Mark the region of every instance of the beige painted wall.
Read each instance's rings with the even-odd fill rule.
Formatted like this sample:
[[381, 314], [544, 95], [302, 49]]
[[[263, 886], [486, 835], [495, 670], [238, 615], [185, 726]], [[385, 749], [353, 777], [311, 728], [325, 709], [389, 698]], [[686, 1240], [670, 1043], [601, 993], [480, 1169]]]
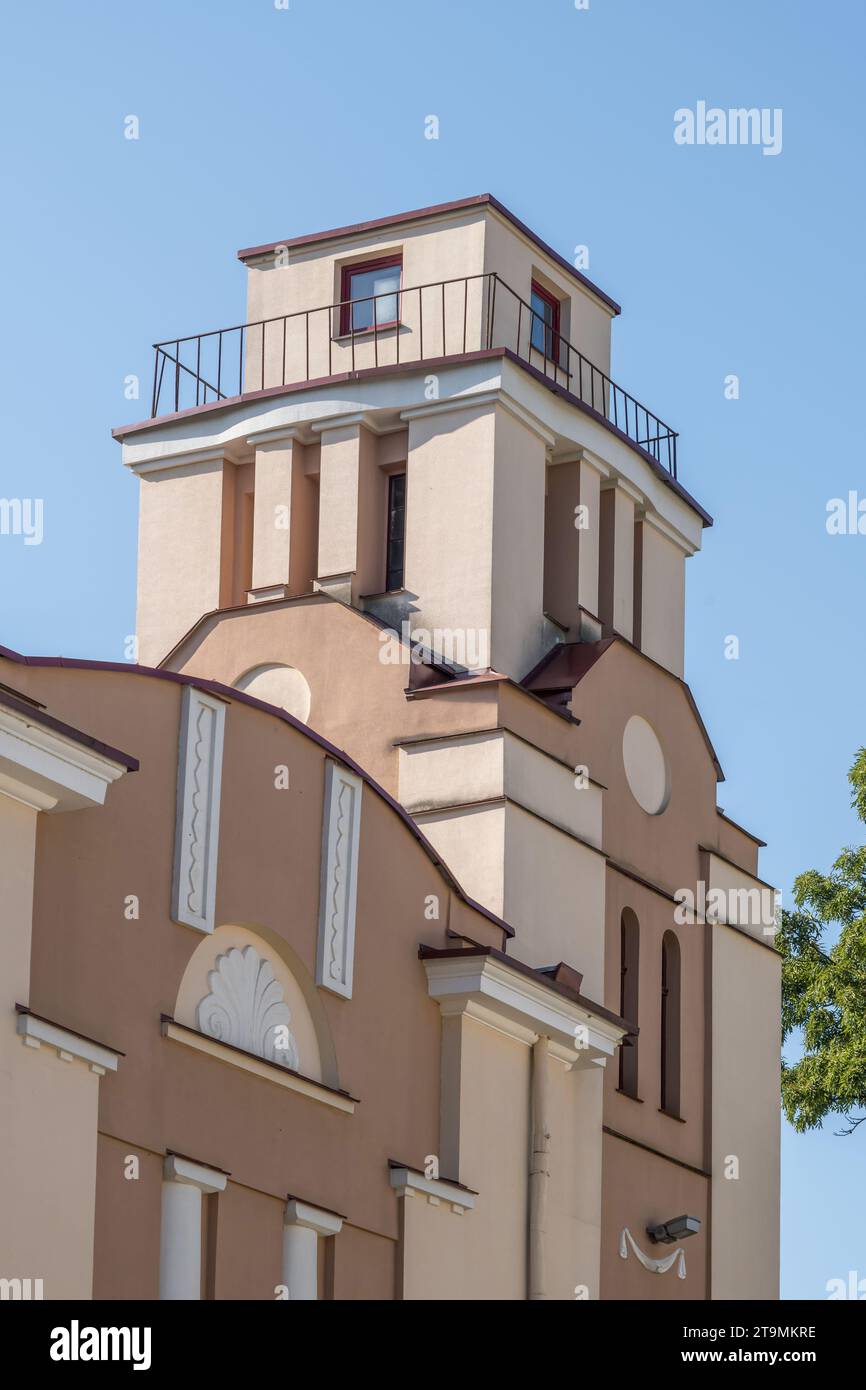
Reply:
[[547, 467], [546, 474], [544, 560], [544, 611], [569, 630], [576, 630], [579, 623], [579, 573], [578, 554], [580, 534], [575, 525], [580, 499], [580, 463], [576, 459]]
[[475, 1211], [457, 1212], [446, 1202], [430, 1202], [424, 1193], [415, 1192], [394, 1198], [400, 1204], [400, 1243], [399, 1247], [401, 1295], [407, 1301], [469, 1300], [488, 1297], [481, 1289], [473, 1293], [467, 1277], [467, 1254], [478, 1243]]
[[486, 635], [489, 649], [492, 618], [492, 557], [494, 542], [494, 412], [486, 406], [442, 414], [425, 415], [410, 422], [407, 474], [405, 589], [417, 597], [412, 626], [433, 629], [460, 629]]
[[[424, 356], [475, 350], [481, 345], [483, 314], [483, 281], [474, 278], [466, 285], [467, 325], [464, 349], [463, 322], [464, 278], [481, 275], [485, 218], [483, 210], [471, 210], [435, 223], [402, 226], [295, 249], [278, 265], [272, 254], [248, 266], [247, 322], [278, 318], [264, 330], [264, 375], [262, 371], [262, 329], [250, 333], [247, 338], [245, 386], [248, 390], [307, 379], [397, 361], [397, 347], [393, 330], [380, 331], [376, 341], [356, 335], [353, 353], [351, 340], [341, 336], [339, 315], [322, 310], [340, 300], [341, 266], [403, 252], [403, 287], [399, 352], [401, 362], [417, 361], [421, 355], [421, 307], [418, 293], [406, 293], [417, 287], [460, 279], [446, 290], [444, 338], [442, 330], [441, 289], [427, 291], [423, 298]], [[309, 316], [309, 337], [304, 315], [288, 319], [284, 343], [282, 316], [312, 309], [321, 311]]]
[[589, 998], [602, 1000], [604, 982], [604, 929], [605, 861], [603, 855], [519, 807], [509, 803], [506, 814], [505, 882], [504, 899], [506, 919], [518, 929], [510, 953], [534, 966], [555, 965], [561, 961], [574, 965], [584, 976], [584, 991]]
[[[601, 1298], [640, 1301], [700, 1301], [708, 1297], [708, 1180], [700, 1174], [606, 1132], [604, 1136], [604, 1216], [601, 1251]], [[646, 1233], [646, 1227], [682, 1214], [696, 1216], [702, 1223], [700, 1232], [682, 1242], [686, 1263], [686, 1279], [679, 1279], [676, 1265], [663, 1274], [645, 1270], [629, 1247], [625, 1260], [619, 1255], [621, 1233], [627, 1228], [645, 1254], [653, 1258], [671, 1254], [676, 1247], [652, 1245]]]
[[712, 1161], [711, 1212], [712, 1216], [711, 1295], [714, 1299], [777, 1299], [779, 1294], [780, 1079], [779, 1075], [781, 958], [730, 927], [718, 925], [711, 929], [712, 951]]
[[438, 740], [432, 739], [408, 743], [399, 749], [399, 794], [401, 802], [413, 813], [507, 797], [600, 849], [602, 841], [602, 787], [591, 783], [577, 791], [574, 768], [502, 728]]
[[0, 1226], [0, 1278], [42, 1279], [45, 1299], [90, 1298], [92, 1281], [98, 1091], [98, 1079], [80, 1059], [62, 1060], [55, 1049], [43, 1043], [38, 1049], [26, 1045], [16, 1030], [15, 1003], [29, 1003], [35, 843], [37, 811], [0, 794], [0, 881], [3, 885], [4, 921], [0, 941]]
[[594, 1064], [568, 1071], [560, 1062], [550, 1059], [550, 1176], [546, 1230], [546, 1269], [548, 1297], [555, 1300], [598, 1299], [600, 1290], [600, 1263], [602, 1200], [602, 1162], [603, 1144], [602, 1115], [604, 1070]]
[[355, 424], [324, 430], [321, 437], [320, 503], [319, 516], [318, 576], [329, 576], [356, 572], [358, 556], [358, 513], [361, 482], [361, 428]]
[[[523, 1043], [472, 1018], [462, 1018], [459, 1082], [460, 1164], [459, 1181], [479, 1192], [476, 1207], [467, 1223], [462, 1270], [463, 1298], [522, 1299], [526, 1297], [526, 1200], [528, 1176], [530, 1049]], [[457, 1084], [456, 1076], [443, 1076], [443, 1089]], [[510, 1096], [508, 1105], [501, 1104], [504, 1094]]]
[[467, 655], [488, 651], [488, 657], [464, 663], [479, 668], [487, 664], [518, 679], [539, 660], [550, 640], [542, 617], [545, 456], [542, 438], [500, 407], [478, 407], [423, 415], [410, 422], [407, 482], [406, 587], [416, 598], [413, 626], [464, 632]]
[[142, 476], [140, 491], [137, 623], [139, 662], [144, 665], [156, 665], [201, 615], [219, 606], [221, 594], [224, 474], [233, 467], [217, 458]]
[[487, 731], [444, 740], [408, 744], [399, 749], [399, 795], [402, 804], [413, 813], [439, 808], [452, 808], [463, 804], [483, 802], [503, 797], [505, 789], [506, 734], [499, 731]]
[[[387, 802], [365, 788], [360, 842], [354, 993], [348, 1002], [313, 986], [318, 924], [324, 750], [292, 726], [234, 700], [227, 709], [216, 920], [238, 926], [222, 936], [244, 941], [250, 931], [306, 982], [318, 1004], [339, 1070], [331, 1079], [361, 1099], [352, 1115], [161, 1034], [159, 1012], [190, 1011], [220, 933], [207, 938], [170, 920], [173, 834], [177, 773], [177, 724], [181, 687], [174, 681], [122, 671], [29, 667], [20, 670], [26, 684], [71, 723], [96, 723], [103, 738], [134, 750], [142, 769], [113, 789], [111, 805], [83, 815], [49, 816], [40, 825], [41, 864], [33, 947], [34, 1008], [125, 1051], [118, 1074], [104, 1079], [99, 1126], [109, 1144], [99, 1164], [105, 1183], [98, 1192], [99, 1291], [116, 1282], [129, 1295], [148, 1297], [156, 1267], [141, 1276], [131, 1267], [154, 1258], [153, 1214], [159, 1191], [159, 1163], [143, 1162], [140, 1182], [125, 1182], [118, 1160], [129, 1153], [160, 1156], [168, 1148], [231, 1171], [230, 1183], [250, 1192], [250, 1223], [226, 1217], [216, 1288], [240, 1289], [238, 1270], [250, 1268], [249, 1230], [266, 1231], [270, 1249], [281, 1236], [281, 1206], [287, 1192], [346, 1214], [358, 1235], [335, 1242], [334, 1278], [338, 1296], [359, 1296], [364, 1287], [386, 1298], [397, 1226], [396, 1202], [388, 1181], [388, 1157], [417, 1161], [437, 1149], [439, 1124], [440, 1013], [427, 994], [418, 943], [446, 944], [445, 927], [454, 919], [471, 937], [502, 945], [502, 933], [470, 909], [452, 909], [451, 891], [437, 867]], [[44, 1196], [51, 1178], [57, 1191], [83, 1165], [69, 1112], [75, 1073], [58, 1059], [53, 1073], [66, 1081], [66, 1099], [40, 1092], [38, 1114], [61, 1120], [62, 1153], [38, 1131], [45, 1166], [30, 1165], [57, 1233], [56, 1212]], [[96, 1077], [86, 1071], [93, 1107], [76, 1098], [80, 1134], [89, 1134], [88, 1172], [96, 1172]], [[62, 1198], [77, 1221], [89, 1217], [87, 1194], [67, 1188]], [[197, 948], [198, 985], [178, 1004], [178, 991]], [[32, 1076], [52, 1059], [15, 1041]], [[140, 893], [141, 921], [125, 922], [122, 905], [128, 892]], [[291, 768], [290, 789], [274, 790], [274, 765]], [[371, 1250], [377, 1277], [364, 1285], [364, 1262]], [[432, 921], [425, 910], [432, 895], [441, 905]], [[262, 1297], [264, 1273], [246, 1289]], [[85, 865], [99, 865], [97, 897], [93, 874], [81, 871]]]
[[[307, 475], [307, 449], [298, 439], [286, 438], [257, 443], [255, 459], [255, 519], [252, 560], [252, 588], [286, 585], [292, 594], [311, 591], [316, 573], [317, 525], [317, 483]], [[237, 601], [244, 601], [245, 596], [239, 595]]]
[[494, 469], [491, 666], [519, 681], [534, 667], [552, 644], [543, 620], [545, 475], [545, 440], [500, 406], [495, 413]]
[[[446, 1015], [443, 1019], [443, 1110], [441, 1144], [443, 1176], [455, 1177], [478, 1192], [474, 1209], [459, 1217], [443, 1204], [430, 1206], [423, 1195], [403, 1200], [402, 1249], [406, 1297], [460, 1300], [525, 1298], [527, 1288], [528, 1152], [530, 1128], [531, 1035], [519, 1039], [470, 1015]], [[601, 1225], [602, 1149], [602, 1070], [594, 1065], [572, 1070], [552, 1055], [547, 1058], [549, 1090], [549, 1175], [543, 1221], [543, 1282], [545, 1299], [598, 1298]]]
[[603, 488], [601, 495], [599, 579], [599, 616], [607, 628], [631, 641], [633, 636], [634, 576], [634, 529], [635, 507], [633, 498], [620, 486]]
[[772, 945], [775, 937], [775, 901], [773, 888], [717, 854], [709, 852], [701, 854], [703, 874], [709, 896], [707, 903], [707, 918], [717, 922], [728, 923], [739, 927], [764, 945]]
[[[534, 277], [561, 300], [561, 333], [603, 372], [610, 372], [611, 311], [589, 291], [584, 289], [552, 258], [493, 209], [476, 207], [423, 223], [395, 225], [302, 247], [279, 249], [248, 263], [247, 320], [253, 326], [246, 336], [246, 391], [397, 361], [397, 345], [393, 329], [378, 333], [376, 342], [356, 335], [354, 346], [342, 332], [339, 314], [325, 310], [341, 298], [341, 267], [399, 253], [403, 256], [403, 287], [399, 352], [401, 362], [420, 359], [422, 307], [424, 357], [472, 351], [487, 345], [487, 298], [481, 273], [495, 272], [514, 292], [513, 296], [500, 284], [495, 301], [492, 343], [517, 349], [519, 325], [522, 350], [528, 347], [529, 315], [524, 309], [518, 326], [518, 296], [528, 305]], [[446, 283], [444, 317], [440, 283]], [[583, 394], [589, 399], [589, 381], [585, 377]], [[412, 292], [423, 286], [433, 286], [422, 294]], [[572, 364], [577, 391], [577, 363]]]
[[[561, 334], [576, 348], [605, 373], [610, 373], [611, 312], [593, 295], [568, 276], [558, 264], [495, 212], [487, 217], [484, 253], [484, 267], [487, 272], [494, 271], [528, 304], [530, 300], [531, 282], [535, 277], [561, 301]], [[497, 291], [495, 326], [499, 330], [494, 339], [514, 348], [518, 326], [516, 300], [500, 287]], [[527, 315], [524, 308], [521, 317], [521, 343], [524, 355], [527, 348]], [[541, 368], [543, 364], [543, 354], [533, 353], [533, 361]], [[589, 380], [586, 376], [584, 383], [584, 395], [589, 398]], [[578, 395], [578, 383], [575, 379], [571, 387]]]
[[685, 585], [685, 551], [657, 528], [650, 519], [645, 518], [636, 525], [635, 639], [646, 654], [681, 677], [684, 665]]
[[455, 875], [469, 896], [503, 919], [506, 914], [506, 827], [507, 807], [501, 803], [455, 811], [415, 813], [415, 818], [430, 842]]

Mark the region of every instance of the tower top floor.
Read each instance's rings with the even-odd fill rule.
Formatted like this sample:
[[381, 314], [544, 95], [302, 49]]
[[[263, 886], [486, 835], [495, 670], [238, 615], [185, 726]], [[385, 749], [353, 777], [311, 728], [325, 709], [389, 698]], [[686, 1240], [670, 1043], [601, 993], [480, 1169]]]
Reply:
[[239, 251], [248, 278], [246, 322], [156, 344], [151, 419], [116, 430], [127, 465], [143, 479], [138, 619], [142, 661], [156, 662], [207, 610], [322, 589], [401, 629], [404, 621], [427, 630], [470, 631], [468, 669], [494, 667], [521, 681], [555, 644], [618, 633], [678, 674], [682, 673], [683, 565], [710, 519], [677, 479], [677, 432], [610, 377], [610, 330], [620, 306], [488, 194]]

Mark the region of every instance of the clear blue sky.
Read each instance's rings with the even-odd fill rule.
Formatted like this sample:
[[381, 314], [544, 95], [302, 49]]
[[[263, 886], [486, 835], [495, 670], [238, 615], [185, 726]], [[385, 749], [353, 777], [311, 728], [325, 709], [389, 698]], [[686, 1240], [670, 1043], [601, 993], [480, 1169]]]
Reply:
[[[43, 545], [0, 536], [0, 642], [28, 652], [123, 659], [124, 636], [134, 631], [136, 483], [124, 473], [110, 427], [146, 415], [151, 342], [243, 320], [243, 275], [236, 248], [490, 190], [567, 257], [578, 243], [590, 246], [590, 275], [625, 307], [615, 327], [614, 376], [680, 430], [681, 479], [717, 519], [701, 555], [689, 563], [688, 675], [727, 774], [719, 804], [769, 841], [762, 871], [786, 889], [800, 869], [827, 866], [842, 844], [862, 838], [849, 806], [845, 771], [866, 735], [862, 601], [866, 537], [826, 535], [826, 500], [864, 488], [863, 99], [864, 5], [845, 0], [592, 0], [584, 13], [570, 0], [365, 0], [292, 0], [286, 12], [269, 0], [90, 0], [83, 5], [49, 1], [5, 7], [0, 78], [6, 204], [3, 222], [0, 496], [44, 498]], [[783, 1294], [823, 1298], [827, 1279], [866, 1272], [865, 1131], [841, 1140], [830, 1128], [810, 1138], [784, 1134]], [[677, 147], [672, 114], [703, 99], [710, 105], [783, 108], [783, 152], [773, 159], [750, 147]], [[142, 401], [124, 399], [124, 378], [141, 376]], [[741, 400], [724, 400], [726, 374], [741, 376]], [[724, 659], [724, 638], [740, 637], [740, 660]], [[424, 118], [439, 116], [440, 140], [424, 139]], [[140, 140], [123, 138], [127, 115], [140, 118]]]

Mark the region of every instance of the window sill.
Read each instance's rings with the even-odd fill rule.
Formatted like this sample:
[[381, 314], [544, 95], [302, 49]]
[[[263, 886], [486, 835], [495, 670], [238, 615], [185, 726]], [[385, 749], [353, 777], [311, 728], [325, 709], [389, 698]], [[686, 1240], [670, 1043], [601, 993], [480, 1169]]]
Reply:
[[371, 327], [355, 330], [353, 335], [352, 331], [343, 332], [332, 336], [331, 342], [338, 344], [351, 344], [353, 338], [356, 343], [369, 339], [377, 338], [384, 333], [395, 337], [397, 332], [405, 330], [408, 326], [403, 322], [390, 321], [386, 323], [377, 325], [375, 329]]
[[242, 1049], [221, 1042], [188, 1026], [177, 1023], [169, 1016], [161, 1015], [161, 1029], [163, 1036], [252, 1074], [348, 1114], [353, 1114], [357, 1100], [346, 1092], [335, 1089]]
[[632, 1095], [628, 1092], [618, 1087], [616, 1090], [616, 1094], [620, 1095], [627, 1099], [639, 1104], [643, 1104], [645, 1102], [640, 1097]]
[[414, 598], [418, 596], [410, 593], [406, 588], [401, 586], [397, 588], [389, 589], [374, 593], [360, 595], [360, 598], [365, 601], [369, 601], [396, 597], [410, 597]]
[[658, 1113], [679, 1123], [684, 1124], [686, 1123], [685, 1119], [681, 1116], [673, 1112], [667, 1110], [661, 1107], [658, 1108]]

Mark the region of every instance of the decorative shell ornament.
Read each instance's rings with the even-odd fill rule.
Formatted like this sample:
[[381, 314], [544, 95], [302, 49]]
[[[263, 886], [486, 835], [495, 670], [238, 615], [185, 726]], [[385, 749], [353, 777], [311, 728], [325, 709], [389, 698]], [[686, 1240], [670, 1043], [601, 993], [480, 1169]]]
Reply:
[[217, 1040], [255, 1054], [292, 1070], [299, 1070], [299, 1055], [296, 1041], [290, 1029], [291, 1012], [283, 996], [283, 990], [268, 961], [260, 957], [252, 945], [242, 948], [234, 947], [217, 957], [214, 969], [207, 974], [210, 993], [197, 1005], [197, 1025], [200, 1031]]

